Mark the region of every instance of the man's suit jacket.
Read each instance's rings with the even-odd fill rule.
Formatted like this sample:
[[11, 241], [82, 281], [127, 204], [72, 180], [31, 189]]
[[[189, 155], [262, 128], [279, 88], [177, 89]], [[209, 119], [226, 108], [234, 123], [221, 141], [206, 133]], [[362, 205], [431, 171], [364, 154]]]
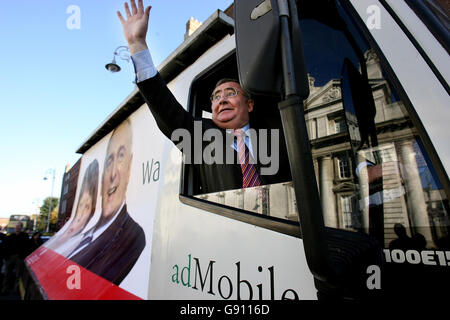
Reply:
[[[138, 87], [156, 121], [158, 126], [164, 135], [170, 139], [174, 130], [182, 128], [188, 130], [194, 141], [194, 121], [201, 121], [202, 125], [202, 136], [205, 131], [209, 129], [219, 129], [223, 136], [223, 156], [228, 151], [234, 154], [235, 159], [234, 164], [225, 164], [225, 157], [223, 164], [208, 164], [204, 163], [200, 164], [194, 164], [194, 177], [198, 177], [199, 181], [199, 185], [193, 194], [200, 194], [242, 188], [242, 173], [238, 158], [237, 152], [230, 146], [225, 143], [227, 134], [225, 130], [217, 127], [211, 119], [195, 118], [181, 106], [168, 88], [159, 74], [154, 77], [138, 83]], [[277, 174], [273, 175], [262, 175], [261, 172], [262, 165], [259, 158], [258, 153], [255, 154], [256, 166], [262, 184], [269, 184], [290, 181], [291, 177], [287, 155], [282, 130], [280, 130], [279, 144], [280, 148], [279, 155], [279, 169]], [[252, 119], [250, 119], [250, 127], [254, 129], [273, 129], [271, 126], [257, 126], [252, 123]], [[269, 155], [271, 150], [270, 137], [270, 130], [269, 131], [268, 145]], [[193, 159], [194, 151], [195, 153], [193, 140], [191, 143], [192, 148], [191, 153]], [[211, 142], [203, 142], [202, 151], [205, 147]]]
[[129, 215], [127, 211], [126, 205], [125, 205], [114, 221], [99, 237], [94, 240], [86, 247], [71, 258], [72, 261], [98, 275], [117, 285], [127, 276], [138, 259], [146, 244], [144, 231]]

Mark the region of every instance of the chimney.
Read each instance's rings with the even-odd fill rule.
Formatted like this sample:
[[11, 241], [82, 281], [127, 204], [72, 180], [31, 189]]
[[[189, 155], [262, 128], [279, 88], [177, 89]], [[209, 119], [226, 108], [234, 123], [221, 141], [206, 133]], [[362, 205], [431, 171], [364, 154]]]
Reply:
[[191, 17], [187, 23], [186, 24], [186, 32], [184, 37], [184, 41], [185, 40], [195, 32], [202, 24], [202, 23], [192, 17]]

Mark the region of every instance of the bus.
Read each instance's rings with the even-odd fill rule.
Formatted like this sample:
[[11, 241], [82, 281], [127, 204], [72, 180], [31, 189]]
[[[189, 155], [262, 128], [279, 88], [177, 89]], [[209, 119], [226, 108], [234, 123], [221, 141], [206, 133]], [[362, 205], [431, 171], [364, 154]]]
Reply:
[[[284, 135], [292, 180], [251, 188], [204, 193], [194, 164], [188, 162], [176, 146], [162, 134], [137, 88], [114, 111], [77, 150], [82, 160], [72, 216], [60, 232], [26, 259], [27, 268], [40, 295], [45, 299], [306, 300], [324, 299], [351, 300], [435, 297], [442, 298], [450, 286], [450, 225], [449, 210], [450, 124], [448, 2], [435, 0], [327, 0], [307, 1], [285, 0], [236, 0], [227, 13], [217, 10], [158, 67], [159, 73], [182, 106], [195, 117], [211, 117], [209, 95], [220, 78], [237, 78], [255, 101], [254, 116], [259, 121], [269, 121]], [[110, 225], [101, 224], [118, 185], [107, 189], [105, 178], [111, 167], [111, 142], [123, 131], [127, 131], [131, 154], [125, 195]], [[77, 209], [90, 200], [86, 216]], [[126, 241], [117, 241], [132, 228]], [[197, 138], [201, 141], [213, 141], [206, 136]], [[87, 192], [90, 183], [96, 186]]]
[[23, 225], [23, 230], [30, 229], [32, 229], [33, 225], [33, 221], [31, 219], [28, 215], [11, 215], [9, 219], [9, 221], [7, 225], [7, 233], [9, 234], [14, 233], [17, 223], [21, 222]]

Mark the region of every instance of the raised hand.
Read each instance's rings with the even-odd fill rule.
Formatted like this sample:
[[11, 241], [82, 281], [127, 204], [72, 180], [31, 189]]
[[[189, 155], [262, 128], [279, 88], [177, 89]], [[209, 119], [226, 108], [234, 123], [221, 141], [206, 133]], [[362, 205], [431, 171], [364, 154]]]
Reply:
[[126, 1], [124, 5], [127, 19], [125, 20], [119, 10], [117, 14], [122, 24], [124, 35], [128, 43], [130, 50], [131, 54], [147, 49], [146, 38], [147, 31], [151, 6], [148, 6], [144, 12], [143, 0], [138, 0], [138, 6], [136, 6], [135, 0], [131, 0], [131, 13], [129, 6]]

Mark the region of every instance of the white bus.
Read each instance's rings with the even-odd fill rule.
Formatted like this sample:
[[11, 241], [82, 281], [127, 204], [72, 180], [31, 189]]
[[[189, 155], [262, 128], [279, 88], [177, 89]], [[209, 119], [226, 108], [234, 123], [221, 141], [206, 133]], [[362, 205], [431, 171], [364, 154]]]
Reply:
[[[450, 76], [448, 1], [347, 0], [287, 1], [235, 0], [233, 18], [218, 10], [157, 68], [176, 98], [194, 117], [210, 117], [209, 97], [215, 83], [222, 78], [238, 78], [255, 100], [254, 121], [268, 122], [284, 134], [289, 158], [292, 181], [252, 188], [202, 194], [194, 164], [187, 164], [174, 144], [161, 133], [137, 89], [100, 125], [78, 150], [82, 157], [78, 187], [72, 218], [56, 236], [27, 258], [27, 267], [41, 296], [47, 299], [193, 299], [268, 300], [354, 299], [439, 296], [450, 286], [449, 196], [450, 140], [450, 105], [448, 80]], [[104, 182], [110, 141], [116, 128], [125, 121], [132, 130], [132, 157], [125, 202], [127, 214], [142, 230], [146, 239], [132, 249], [138, 252], [131, 263], [123, 263], [128, 254], [115, 261], [125, 272], [118, 276], [95, 266], [113, 260], [101, 258], [112, 248], [120, 235], [114, 231], [109, 242], [87, 264], [76, 258], [83, 240], [97, 232], [105, 207]], [[98, 181], [91, 216], [77, 226], [76, 214], [84, 178], [96, 160]]]

